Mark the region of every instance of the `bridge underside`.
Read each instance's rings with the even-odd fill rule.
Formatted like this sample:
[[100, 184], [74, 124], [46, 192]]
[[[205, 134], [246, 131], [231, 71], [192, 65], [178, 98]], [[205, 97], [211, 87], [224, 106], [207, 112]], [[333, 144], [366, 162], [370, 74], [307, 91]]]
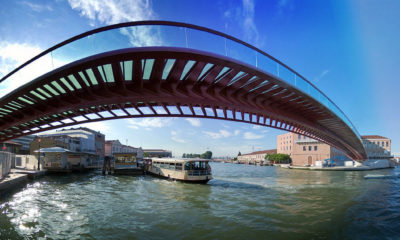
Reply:
[[71, 125], [113, 119], [143, 117], [191, 117], [221, 119], [243, 122], [271, 127], [302, 134], [329, 144], [341, 150], [351, 158], [357, 160], [365, 159], [365, 152], [361, 142], [350, 128], [339, 118], [323, 105], [302, 92], [271, 75], [253, 67], [222, 56], [190, 49], [155, 47], [150, 48], [132, 48], [109, 52], [89, 57], [67, 65], [46, 74], [14, 91], [0, 100], [0, 141]]

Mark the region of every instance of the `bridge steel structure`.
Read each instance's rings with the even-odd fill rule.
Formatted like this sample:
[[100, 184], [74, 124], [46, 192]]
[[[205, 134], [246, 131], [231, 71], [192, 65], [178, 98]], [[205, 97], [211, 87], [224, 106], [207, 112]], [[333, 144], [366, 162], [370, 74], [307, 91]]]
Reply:
[[[28, 81], [0, 98], [0, 142], [26, 135], [63, 127], [103, 120], [148, 117], [189, 117], [219, 119], [242, 122], [275, 128], [301, 134], [326, 143], [342, 151], [353, 160], [365, 160], [366, 154], [360, 136], [354, 126], [341, 110], [324, 94], [302, 76], [281, 62], [259, 49], [231, 36], [206, 28], [183, 23], [160, 21], [142, 21], [112, 25], [92, 30], [69, 39], [43, 52], [9, 73], [0, 80], [0, 87], [8, 82]], [[75, 52], [79, 53], [55, 67], [56, 55], [70, 55]], [[51, 60], [52, 69], [48, 69], [41, 65], [46, 57]], [[32, 69], [40, 72], [32, 79], [26, 79]], [[94, 40], [98, 42], [95, 51], [87, 50], [95, 45]]]

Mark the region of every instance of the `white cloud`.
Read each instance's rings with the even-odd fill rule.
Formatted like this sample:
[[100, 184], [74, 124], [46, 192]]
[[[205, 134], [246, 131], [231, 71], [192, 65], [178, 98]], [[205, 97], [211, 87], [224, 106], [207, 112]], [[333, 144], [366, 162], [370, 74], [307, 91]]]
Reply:
[[284, 15], [284, 14], [287, 10], [292, 11], [294, 8], [294, 2], [290, 0], [279, 0], [277, 3], [277, 11], [276, 11], [278, 15]]
[[259, 125], [254, 125], [253, 124], [252, 129], [257, 130], [261, 129], [261, 126]]
[[189, 122], [192, 126], [196, 127], [200, 127], [202, 125], [200, 119], [192, 118], [186, 118], [185, 120]]
[[126, 120], [128, 124], [128, 127], [134, 129], [144, 128], [146, 130], [150, 130], [153, 128], [159, 128], [170, 125], [172, 121], [172, 119], [170, 118], [142, 118], [140, 119], [130, 119]]
[[331, 71], [327, 69], [323, 71], [322, 71], [320, 75], [314, 79], [315, 82], [319, 82], [322, 78], [330, 72]]
[[[246, 40], [255, 43], [259, 44], [259, 35], [258, 30], [254, 22], [255, 12], [255, 4], [254, 0], [242, 0], [242, 5], [240, 9], [240, 7], [232, 8], [229, 9], [224, 12], [224, 17], [229, 20], [234, 22], [235, 20], [234, 25], [239, 24], [244, 34]], [[224, 25], [227, 27], [228, 25], [229, 24]]]
[[251, 132], [245, 132], [244, 134], [244, 138], [248, 140], [260, 139], [264, 137], [264, 135], [258, 135]]
[[235, 130], [234, 132], [234, 136], [238, 136], [240, 134], [240, 130]]
[[248, 38], [253, 40], [257, 43], [259, 36], [258, 31], [255, 25], [254, 20], [254, 15], [255, 4], [253, 0], [242, 0], [243, 8], [243, 14], [242, 12], [243, 18], [243, 25], [245, 33], [247, 37]]
[[214, 139], [225, 138], [226, 138], [232, 135], [230, 132], [222, 129], [217, 132], [215, 132], [203, 131], [203, 133], [210, 137]]
[[86, 17], [93, 21], [96, 20], [101, 23], [112, 24], [128, 21], [135, 21], [147, 19], [155, 18], [155, 14], [151, 6], [150, 1], [142, 0], [131, 1], [129, 0], [109, 0], [105, 1], [91, 0], [68, 0], [69, 3], [72, 9], [79, 11], [81, 15]]
[[99, 122], [94, 122], [81, 124], [74, 126], [75, 128], [78, 127], [86, 127], [96, 131], [98, 131], [102, 133], [107, 135], [107, 133], [111, 133], [111, 126], [108, 122], [102, 121], [97, 121]]
[[[106, 1], [90, 0], [68, 0], [69, 3], [72, 9], [79, 11], [81, 16], [88, 18], [91, 22], [92, 27], [96, 22], [103, 24], [114, 24], [124, 22], [146, 20], [158, 18], [152, 8], [150, 1], [146, 0], [138, 0], [134, 1], [126, 0], [110, 0]], [[130, 42], [134, 46], [151, 46], [160, 45], [162, 42], [159, 32], [156, 27], [140, 27], [136, 28], [125, 28], [121, 29], [121, 33], [127, 36]]]
[[36, 55], [43, 51], [39, 46], [30, 45], [26, 43], [13, 43], [2, 41], [0, 44], [0, 76], [6, 74], [12, 70], [19, 65], [25, 62]]
[[23, 1], [19, 3], [28, 7], [32, 10], [36, 12], [51, 11], [53, 11], [53, 8], [49, 5], [45, 5], [35, 4], [31, 2]]
[[185, 143], [187, 142], [183, 139], [178, 137], [178, 133], [177, 132], [172, 130], [171, 133], [171, 140], [172, 140], [179, 143]]
[[[54, 69], [54, 64], [63, 65], [62, 61], [54, 59], [52, 60], [51, 56], [47, 54], [34, 62], [26, 66], [17, 72], [12, 75], [0, 84], [0, 98], [20, 86]], [[1, 41], [0, 44], [0, 77], [4, 76], [28, 60], [32, 58], [38, 54], [42, 52], [42, 50], [39, 46], [26, 43], [13, 43], [5, 41]]]

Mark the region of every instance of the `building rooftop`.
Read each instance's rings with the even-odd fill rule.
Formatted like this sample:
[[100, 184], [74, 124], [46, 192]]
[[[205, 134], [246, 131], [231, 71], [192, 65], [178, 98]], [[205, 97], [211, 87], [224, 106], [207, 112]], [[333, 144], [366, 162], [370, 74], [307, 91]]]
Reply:
[[363, 139], [389, 139], [389, 138], [377, 135], [364, 135], [360, 137]]
[[14, 145], [21, 146], [22, 144], [12, 141], [8, 140], [8, 141], [1, 142], [3, 143], [11, 145]]
[[262, 154], [275, 154], [277, 153], [277, 149], [269, 149], [271, 150], [266, 150], [251, 152], [253, 153], [242, 154], [241, 156], [249, 155]]

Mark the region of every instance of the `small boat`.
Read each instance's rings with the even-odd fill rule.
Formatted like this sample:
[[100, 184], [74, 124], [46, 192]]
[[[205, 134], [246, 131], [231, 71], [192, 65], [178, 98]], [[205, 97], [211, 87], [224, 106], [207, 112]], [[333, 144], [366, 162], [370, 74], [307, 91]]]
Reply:
[[167, 158], [152, 158], [146, 167], [147, 171], [151, 174], [156, 176], [169, 179], [195, 183], [206, 183], [212, 179], [211, 167], [210, 167], [208, 159], [189, 159]]

